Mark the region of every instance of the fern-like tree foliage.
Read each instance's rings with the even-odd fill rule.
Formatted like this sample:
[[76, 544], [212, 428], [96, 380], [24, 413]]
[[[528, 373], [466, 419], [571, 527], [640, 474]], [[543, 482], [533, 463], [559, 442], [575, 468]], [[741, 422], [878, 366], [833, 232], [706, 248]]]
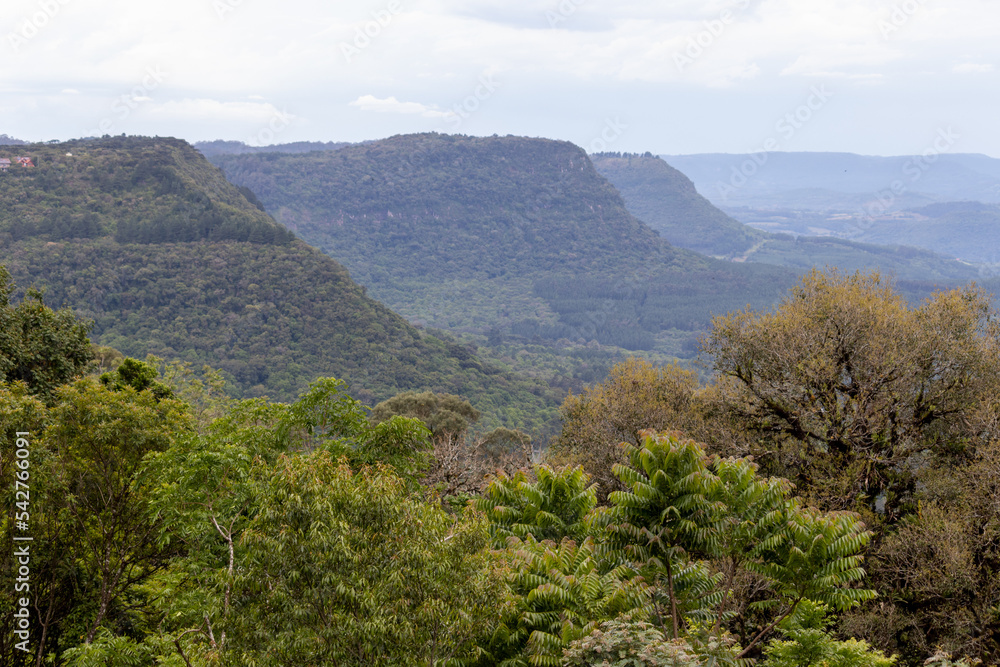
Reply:
[[[509, 642], [526, 642], [526, 661], [532, 667], [556, 667], [562, 664], [562, 650], [572, 642], [589, 634], [600, 622], [637, 609], [645, 615], [650, 611], [647, 584], [628, 565], [608, 570], [598, 553], [599, 547], [589, 536], [579, 544], [566, 537], [558, 545], [550, 541], [538, 542], [530, 535], [514, 549], [520, 563], [512, 582], [514, 590], [522, 596], [521, 610], [511, 628]], [[524, 664], [522, 657], [505, 663], [510, 666]]]
[[580, 467], [555, 470], [542, 464], [534, 468], [535, 482], [521, 470], [511, 476], [501, 474], [490, 483], [483, 495], [475, 500], [475, 508], [485, 513], [489, 521], [495, 545], [502, 548], [510, 537], [525, 538], [530, 535], [538, 541], [547, 540], [558, 541], [565, 537], [582, 541], [586, 531], [584, 519], [596, 505], [596, 484], [590, 484], [590, 478]]
[[865, 577], [861, 553], [870, 540], [870, 535], [855, 515], [848, 513], [833, 513], [825, 514], [810, 508], [803, 508], [793, 498], [786, 509], [786, 529], [776, 541], [775, 549], [759, 560], [748, 564], [749, 568], [770, 580], [775, 597], [760, 605], [774, 609], [774, 620], [759, 633], [745, 648], [742, 657], [781, 622], [793, 614], [804, 601], [823, 603], [842, 612], [877, 596], [874, 590], [856, 588], [851, 586]]
[[770, 618], [755, 635], [744, 637], [745, 645], [740, 657], [745, 657], [806, 599], [843, 611], [875, 597], [874, 591], [853, 587], [865, 577], [861, 554], [871, 536], [854, 513], [823, 513], [803, 506], [791, 494], [791, 485], [785, 480], [761, 478], [750, 460], [709, 458], [696, 442], [646, 431], [641, 447], [627, 448], [629, 464], [617, 466], [615, 471], [628, 490], [611, 494], [612, 508], [595, 513], [592, 524], [607, 531], [604, 555], [612, 564], [633, 566], [653, 587], [653, 616], [660, 627], [668, 628], [673, 638], [681, 636], [685, 621], [711, 619], [717, 632], [731, 616], [734, 603], [733, 582], [742, 571], [759, 578], [764, 593], [749, 606]]
[[627, 447], [628, 465], [615, 465], [614, 472], [628, 490], [611, 493], [612, 509], [596, 519], [606, 528], [608, 556], [615, 562], [633, 564], [654, 586], [654, 612], [661, 627], [669, 624], [671, 636], [676, 639], [683, 628], [682, 615], [698, 613], [721, 602], [721, 593], [717, 590], [721, 576], [712, 574], [696, 559], [699, 555], [717, 552], [719, 544], [719, 522], [725, 506], [711, 498], [719, 480], [708, 468], [705, 451], [696, 442], [645, 432], [641, 447]]

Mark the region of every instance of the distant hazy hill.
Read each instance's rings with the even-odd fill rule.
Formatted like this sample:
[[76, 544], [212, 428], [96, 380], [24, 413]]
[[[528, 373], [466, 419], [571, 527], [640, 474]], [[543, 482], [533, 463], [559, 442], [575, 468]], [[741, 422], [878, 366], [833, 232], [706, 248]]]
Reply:
[[20, 147], [20, 153], [35, 158], [37, 166], [0, 173], [0, 241], [5, 263], [22, 289], [33, 284], [46, 288], [50, 305], [67, 304], [95, 322], [93, 338], [133, 356], [155, 355], [223, 368], [246, 394], [290, 400], [317, 376], [333, 375], [349, 381], [353, 393], [366, 401], [380, 400], [407, 389], [429, 389], [460, 394], [472, 400], [492, 422], [533, 429], [554, 416], [557, 397], [542, 383], [517, 378], [479, 360], [472, 349], [422, 333], [364, 292], [335, 261], [295, 239], [240, 193], [221, 173], [185, 142], [169, 139], [117, 138]]
[[198, 142], [192, 144], [204, 155], [210, 158], [217, 155], [230, 154], [240, 154], [270, 152], [301, 153], [322, 150], [335, 150], [351, 144], [344, 142], [298, 142], [260, 146], [253, 146], [240, 141], [215, 140]]
[[873, 199], [898, 181], [903, 191], [895, 196], [890, 208], [896, 210], [936, 202], [969, 200], [1000, 203], [1000, 160], [977, 154], [942, 154], [925, 158], [921, 156], [878, 157], [843, 153], [777, 153], [754, 155], [727, 154], [663, 155], [664, 159], [691, 179], [700, 193], [718, 206], [733, 207], [741, 206], [804, 209], [849, 209]]
[[[1000, 203], [1000, 160], [983, 155], [946, 153], [927, 156], [872, 157], [841, 153], [771, 153], [754, 156], [715, 154], [664, 157], [693, 180], [699, 192], [736, 219], [748, 225], [768, 231], [845, 238], [872, 244], [900, 244], [923, 248], [971, 262], [998, 262], [994, 249], [1000, 240], [995, 211], [950, 205], [954, 202]], [[920, 212], [933, 203], [951, 206], [949, 212], [929, 214]]]
[[0, 134], [0, 146], [17, 145], [25, 145], [27, 142], [11, 137], [6, 134]]
[[[870, 240], [888, 245], [863, 244], [830, 237], [803, 236], [796, 239], [786, 234], [771, 234], [751, 228], [728, 216], [700, 195], [688, 178], [658, 157], [651, 156], [603, 154], [592, 156], [595, 167], [621, 192], [628, 210], [658, 231], [671, 243], [712, 255], [743, 261], [760, 262], [804, 269], [814, 267], [835, 266], [847, 271], [876, 269], [908, 280], [928, 280], [967, 281], [978, 276], [974, 268], [927, 250], [898, 247], [901, 238], [898, 234]], [[941, 208], [942, 213], [967, 213], [967, 207], [956, 212], [951, 208]]]
[[567, 142], [511, 137], [481, 138], [428, 134], [400, 136], [326, 152], [218, 156], [214, 159], [233, 181], [253, 190], [278, 220], [349, 267], [353, 277], [370, 288], [370, 292], [405, 316], [437, 327], [468, 332], [497, 330], [528, 338], [594, 341], [631, 349], [661, 349], [666, 338], [703, 331], [714, 313], [773, 302], [795, 278], [789, 270], [716, 261], [670, 245], [627, 211], [619, 193], [596, 171], [583, 150]]
[[977, 202], [943, 202], [900, 212], [877, 220], [856, 236], [871, 242], [879, 243], [894, 238], [905, 238], [909, 244], [932, 248], [969, 262], [993, 264], [1000, 263], [1000, 205]]

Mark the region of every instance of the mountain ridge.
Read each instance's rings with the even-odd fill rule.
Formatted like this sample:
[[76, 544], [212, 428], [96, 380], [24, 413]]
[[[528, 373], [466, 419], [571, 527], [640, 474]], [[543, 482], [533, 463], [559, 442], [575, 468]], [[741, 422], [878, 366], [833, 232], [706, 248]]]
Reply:
[[619, 192], [595, 170], [584, 150], [568, 142], [522, 137], [474, 137], [428, 133], [393, 137], [326, 152], [215, 156], [213, 160], [233, 182], [253, 190], [275, 218], [344, 264], [371, 293], [413, 321], [464, 333], [484, 334], [492, 328], [530, 339], [591, 341], [632, 350], [658, 348], [675, 355], [680, 349], [656, 337], [689, 338], [707, 326], [712, 314], [744, 307], [747, 303], [770, 304], [794, 278], [794, 272], [760, 265], [740, 267], [673, 246], [628, 212]]

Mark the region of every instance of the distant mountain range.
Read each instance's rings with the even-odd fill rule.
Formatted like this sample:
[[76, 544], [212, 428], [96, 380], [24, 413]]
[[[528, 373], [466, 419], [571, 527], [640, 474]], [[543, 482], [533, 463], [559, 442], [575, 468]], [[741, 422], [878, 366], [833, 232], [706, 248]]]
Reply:
[[699, 192], [738, 221], [762, 230], [812, 236], [830, 236], [877, 244], [900, 244], [925, 248], [973, 263], [1000, 263], [1000, 160], [976, 154], [929, 154], [925, 156], [876, 157], [839, 153], [771, 153], [755, 155], [706, 154], [662, 156], [693, 180]]
[[[598, 154], [591, 157], [596, 169], [620, 191], [629, 210], [674, 244], [730, 260], [756, 262], [806, 269], [816, 266], [835, 266], [845, 270], [878, 270], [903, 280], [920, 281], [932, 280], [964, 282], [978, 277], [977, 269], [947, 256], [915, 247], [901, 246], [902, 238], [881, 238], [882, 245], [864, 244], [827, 236], [776, 234], [755, 229], [739, 222], [718, 209], [697, 192], [691, 180], [658, 157], [647, 155]], [[946, 215], [955, 208], [948, 205], [927, 208], [927, 215]], [[963, 213], [967, 208], [957, 207]]]
[[[863, 206], [887, 192], [893, 195], [893, 201], [885, 204], [890, 212], [937, 202], [966, 201], [1000, 203], [1000, 160], [977, 154], [940, 154], [924, 156], [877, 157], [843, 153], [788, 153], [777, 152], [754, 155], [725, 154], [663, 155], [663, 159], [690, 178], [699, 192], [718, 207], [786, 208], [815, 210], [852, 209]], [[893, 194], [893, 183], [898, 186]]]
[[689, 178], [660, 158], [649, 155], [598, 153], [591, 156], [592, 162], [599, 173], [610, 181], [621, 194], [629, 211], [659, 233], [672, 244], [712, 256], [732, 257], [745, 253], [766, 237], [764, 233], [746, 226], [727, 215], [698, 193], [694, 184]]

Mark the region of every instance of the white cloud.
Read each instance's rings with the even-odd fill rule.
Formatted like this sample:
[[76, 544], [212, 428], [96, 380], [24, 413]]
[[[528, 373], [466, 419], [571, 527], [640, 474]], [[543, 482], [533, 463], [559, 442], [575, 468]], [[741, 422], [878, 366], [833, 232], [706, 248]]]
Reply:
[[[944, 117], [961, 125], [979, 150], [1000, 153], [1000, 136], [990, 115], [1000, 93], [981, 83], [1000, 61], [1000, 43], [995, 36], [1000, 10], [997, 0], [926, 1], [913, 11], [893, 18], [893, 7], [913, 6], [900, 0], [674, 0], [670, 2], [573, 0], [401, 0], [401, 11], [386, 19], [387, 0], [359, 3], [301, 0], [229, 3], [235, 8], [220, 19], [209, 0], [61, 2], [59, 13], [15, 50], [4, 36], [37, 10], [39, 0], [0, 1], [0, 61], [0, 94], [7, 131], [27, 137], [77, 136], [108, 115], [118, 122], [116, 130], [204, 138], [240, 138], [240, 133], [266, 126], [279, 110], [290, 109], [298, 116], [282, 139], [363, 139], [425, 129], [427, 119], [447, 120], [454, 105], [472, 93], [484, 71], [504, 84], [463, 131], [556, 136], [586, 142], [607, 116], [629, 118], [632, 128], [619, 146], [670, 152], [684, 134], [692, 147], [724, 148], [734, 136], [754, 145], [790, 95], [822, 81], [837, 85], [839, 105], [823, 112], [831, 124], [843, 113], [845, 128], [859, 116], [883, 119], [870, 133], [877, 145], [905, 146], [909, 132], [918, 134]], [[350, 43], [378, 16], [384, 19], [360, 53], [347, 62], [339, 44]], [[815, 141], [827, 147], [864, 136], [852, 130], [841, 136], [815, 129]], [[111, 104], [153, 96], [120, 123]], [[150, 67], [167, 73], [155, 93], [140, 90]], [[701, 52], [681, 69], [674, 58], [695, 40]], [[729, 124], [721, 115], [738, 106], [741, 122]], [[880, 20], [898, 23], [888, 36], [879, 30]], [[733, 18], [722, 30], [718, 23], [728, 8]]]
[[418, 114], [424, 117], [433, 118], [442, 118], [450, 116], [451, 112], [443, 111], [434, 106], [429, 106], [415, 102], [401, 102], [393, 96], [383, 99], [377, 98], [372, 95], [364, 95], [351, 102], [350, 106], [358, 107], [364, 111], [371, 111], [381, 113], [410, 114]]
[[988, 73], [994, 71], [994, 66], [991, 64], [967, 63], [963, 63], [953, 67], [953, 71], [957, 73]]

